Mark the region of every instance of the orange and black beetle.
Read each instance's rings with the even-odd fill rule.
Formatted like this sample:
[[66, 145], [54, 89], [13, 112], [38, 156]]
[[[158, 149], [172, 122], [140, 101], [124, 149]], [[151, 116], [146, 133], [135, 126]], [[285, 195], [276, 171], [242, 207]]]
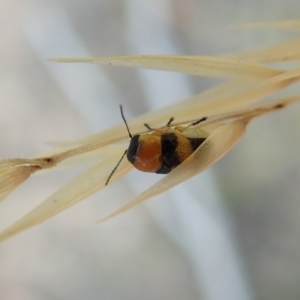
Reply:
[[127, 153], [127, 158], [133, 165], [137, 169], [144, 172], [151, 172], [161, 174], [166, 174], [176, 167], [189, 157], [204, 141], [208, 137], [208, 133], [202, 130], [195, 128], [187, 128], [179, 126], [174, 128], [156, 129], [150, 134], [136, 135], [132, 137]]
[[199, 128], [190, 127], [208, 119], [205, 117], [185, 127], [179, 126], [172, 128], [170, 126], [174, 118], [171, 118], [164, 128], [160, 129], [152, 129], [148, 124], [144, 124], [146, 128], [153, 132], [145, 134], [132, 136], [130, 132], [122, 110], [122, 106], [120, 106], [122, 117], [126, 125], [131, 140], [128, 148], [108, 178], [106, 184], [107, 185], [111, 177], [126, 154], [129, 162], [137, 169], [144, 172], [149, 172], [161, 174], [167, 174], [184, 161], [202, 144], [209, 135], [209, 133]]

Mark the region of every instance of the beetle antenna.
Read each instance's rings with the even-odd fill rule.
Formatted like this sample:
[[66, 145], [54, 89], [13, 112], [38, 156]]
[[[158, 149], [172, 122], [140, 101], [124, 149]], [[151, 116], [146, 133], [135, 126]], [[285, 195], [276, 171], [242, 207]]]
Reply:
[[[107, 179], [106, 184], [105, 182], [105, 186], [108, 185], [109, 182], [112, 176], [115, 172], [122, 161], [124, 157], [127, 153], [127, 150], [125, 150], [125, 151], [120, 159], [112, 171]], [[119, 105], [120, 109], [120, 112], [123, 120], [125, 124], [130, 138], [132, 139], [132, 135], [131, 134], [126, 120], [123, 112], [123, 108], [122, 105]]]
[[[132, 135], [131, 134], [126, 120], [123, 112], [123, 108], [121, 104], [120, 106], [120, 110], [122, 118], [125, 124], [130, 138], [132, 139]], [[122, 158], [123, 158], [125, 154], [124, 154]]]
[[109, 182], [112, 176], [122, 161], [124, 157], [127, 153], [127, 150], [125, 150], [124, 154], [122, 156], [115, 167], [114, 168], [107, 179], [107, 182], [106, 180], [105, 186], [108, 185]]

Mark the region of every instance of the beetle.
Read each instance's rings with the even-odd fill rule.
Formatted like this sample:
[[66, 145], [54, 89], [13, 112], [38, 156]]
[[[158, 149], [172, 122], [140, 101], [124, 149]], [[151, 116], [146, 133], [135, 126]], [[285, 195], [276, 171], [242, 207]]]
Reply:
[[108, 184], [110, 179], [126, 154], [129, 162], [137, 169], [144, 172], [148, 172], [160, 174], [168, 174], [175, 168], [189, 157], [205, 140], [210, 134], [203, 129], [191, 127], [205, 121], [208, 117], [204, 117], [192, 123], [185, 127], [181, 126], [171, 127], [171, 123], [174, 121], [174, 117], [171, 117], [167, 124], [162, 129], [152, 129], [147, 123], [143, 125], [152, 133], [140, 134], [132, 136], [125, 118], [124, 115], [122, 106], [120, 106], [121, 115], [126, 126], [129, 136], [131, 139], [128, 149], [124, 153], [114, 169], [109, 176], [105, 184], [106, 186]]

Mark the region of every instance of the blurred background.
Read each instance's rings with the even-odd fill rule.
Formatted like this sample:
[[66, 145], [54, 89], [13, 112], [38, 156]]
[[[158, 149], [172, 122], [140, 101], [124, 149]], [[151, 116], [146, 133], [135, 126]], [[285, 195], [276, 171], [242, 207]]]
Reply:
[[[142, 173], [134, 170], [122, 180], [44, 223], [0, 244], [0, 300], [79, 299], [145, 299], [204, 300], [300, 299], [300, 207], [299, 196], [300, 106], [296, 104], [281, 112], [263, 117], [250, 125], [247, 134], [229, 154], [212, 168], [162, 195], [104, 224], [96, 225], [95, 221], [162, 178], [158, 175]], [[28, 157], [50, 150], [47, 141], [70, 140], [83, 137], [121, 123], [118, 105], [123, 104], [127, 120], [140, 114], [166, 105], [214, 86], [218, 80], [187, 76], [175, 73], [80, 64], [58, 64], [46, 62], [45, 58], [78, 56], [87, 57], [139, 54], [164, 54], [215, 55], [253, 49], [296, 38], [296, 33], [271, 29], [229, 29], [233, 23], [294, 19], [299, 18], [300, 4], [299, 0], [229, 0], [185, 0], [112, 0], [62, 1], [54, 0], [10, 1], [0, 0], [0, 104], [1, 158]], [[34, 207], [81, 170], [70, 170], [34, 176], [0, 204], [0, 228], [6, 227]], [[299, 94], [299, 85], [281, 92], [281, 96]]]

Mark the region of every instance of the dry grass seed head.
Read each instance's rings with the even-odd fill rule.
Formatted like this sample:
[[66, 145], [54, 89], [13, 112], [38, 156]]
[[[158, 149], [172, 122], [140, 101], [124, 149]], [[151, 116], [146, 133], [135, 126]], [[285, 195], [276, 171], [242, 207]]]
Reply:
[[[298, 40], [242, 54], [231, 55], [229, 59], [225, 57], [216, 57], [156, 56], [141, 56], [87, 59], [60, 59], [60, 61], [98, 63], [111, 65], [140, 67], [181, 72], [200, 76], [225, 77], [233, 79], [207, 91], [191, 97], [160, 110], [147, 113], [129, 122], [129, 127], [133, 134], [145, 132], [143, 123], [149, 123], [154, 127], [158, 127], [166, 122], [171, 116], [175, 116], [176, 125], [193, 121], [206, 114], [210, 117], [205, 126], [210, 128], [213, 134], [183, 163], [150, 188], [104, 219], [110, 218], [188, 179], [206, 169], [227, 153], [230, 149], [244, 134], [247, 123], [254, 118], [269, 112], [277, 110], [292, 102], [299, 101], [299, 96], [258, 104], [252, 103], [280, 90], [299, 80], [300, 73], [298, 69], [285, 72], [260, 65], [250, 61], [279, 61], [299, 59], [300, 44]], [[125, 149], [121, 147], [114, 153], [110, 153], [108, 149], [104, 154], [105, 160], [95, 165], [73, 179], [21, 219], [0, 233], [0, 242], [22, 231], [42, 222], [103, 188], [108, 175]], [[58, 151], [51, 156], [46, 156], [33, 159], [4, 161], [0, 165], [0, 195], [3, 199], [34, 172], [51, 168], [68, 159], [80, 156], [84, 157], [86, 153], [98, 150], [119, 141], [128, 140], [128, 136], [124, 123], [118, 126], [67, 145], [77, 145], [71, 149]], [[127, 173], [132, 167], [125, 159], [114, 175], [112, 181], [119, 179]], [[299, 21], [289, 23], [288, 27], [298, 28]], [[288, 26], [277, 23], [273, 26]]]

